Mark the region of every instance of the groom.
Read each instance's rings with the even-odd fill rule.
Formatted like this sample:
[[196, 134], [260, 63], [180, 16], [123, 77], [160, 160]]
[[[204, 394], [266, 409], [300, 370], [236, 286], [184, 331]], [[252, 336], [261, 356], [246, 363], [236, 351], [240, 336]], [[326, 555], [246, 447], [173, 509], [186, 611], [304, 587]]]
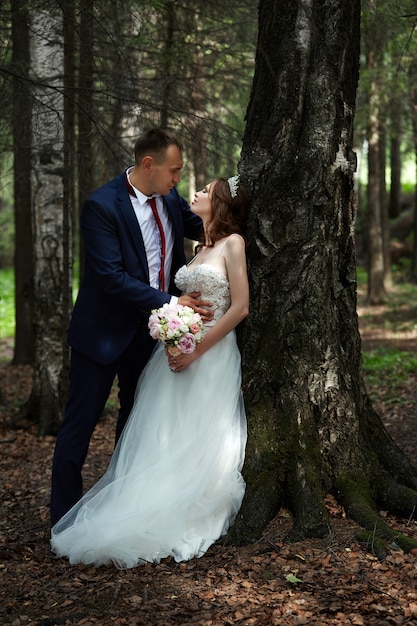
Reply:
[[[68, 342], [71, 347], [71, 363], [69, 396], [64, 419], [57, 437], [52, 467], [51, 524], [55, 524], [82, 496], [82, 470], [92, 433], [102, 413], [116, 375], [118, 376], [120, 408], [116, 430], [116, 442], [131, 411], [138, 378], [150, 357], [155, 342], [149, 336], [147, 324], [150, 311], [172, 301], [190, 306], [206, 320], [212, 315], [204, 307], [211, 303], [199, 300], [200, 293], [185, 294], [176, 299], [173, 275], [185, 263], [184, 238], [198, 239], [202, 230], [201, 220], [191, 212], [185, 200], [179, 196], [175, 186], [180, 180], [180, 172], [183, 165], [181, 142], [170, 133], [161, 129], [152, 129], [140, 136], [135, 145], [135, 165], [92, 193], [84, 205], [80, 222], [85, 250], [85, 273], [75, 305], [68, 333]], [[156, 215], [150, 201], [151, 196], [156, 200]]]

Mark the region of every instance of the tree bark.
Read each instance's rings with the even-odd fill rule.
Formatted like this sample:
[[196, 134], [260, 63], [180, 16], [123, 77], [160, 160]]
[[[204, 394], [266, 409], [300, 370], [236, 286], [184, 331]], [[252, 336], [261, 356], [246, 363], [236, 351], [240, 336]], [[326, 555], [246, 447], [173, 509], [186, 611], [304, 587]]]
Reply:
[[63, 147], [64, 155], [63, 188], [62, 239], [62, 260], [63, 264], [62, 279], [62, 367], [60, 387], [62, 395], [66, 398], [68, 394], [69, 384], [69, 366], [70, 356], [67, 341], [67, 331], [69, 326], [72, 303], [73, 231], [72, 217], [74, 212], [75, 200], [75, 147], [76, 143], [75, 118], [75, 38], [75, 0], [66, 0], [63, 10], [64, 58], [64, 128]]
[[64, 163], [63, 122], [64, 107], [63, 100], [63, 22], [61, 11], [33, 10], [31, 14], [31, 76], [33, 84], [32, 149], [32, 212], [34, 255], [34, 279], [35, 365], [33, 386], [31, 396], [18, 418], [29, 417], [39, 425], [39, 435], [53, 434], [62, 420], [65, 395], [63, 388], [65, 346], [63, 339], [63, 321], [68, 316], [63, 310], [66, 279], [63, 272], [69, 269], [64, 265], [63, 178]]
[[394, 98], [391, 104], [391, 122], [390, 145], [390, 167], [391, 171], [390, 184], [389, 207], [389, 218], [398, 218], [401, 212], [401, 194], [402, 190], [401, 183], [401, 175], [402, 159], [401, 155], [402, 125], [402, 107], [398, 98]]
[[381, 165], [383, 160], [385, 165], [385, 155], [381, 155], [381, 137], [383, 133], [384, 123], [382, 108], [382, 73], [384, 54], [384, 49], [386, 42], [386, 30], [383, 25], [376, 0], [368, 0], [366, 7], [366, 17], [364, 21], [363, 36], [366, 61], [366, 70], [369, 82], [368, 117], [367, 131], [368, 147], [367, 232], [368, 300], [370, 304], [379, 304], [385, 301], [386, 297], [386, 259], [384, 253], [384, 236], [383, 209], [381, 205], [382, 171]]
[[74, 245], [78, 252], [79, 282], [81, 282], [84, 265], [84, 250], [78, 227], [80, 218], [81, 209], [86, 199], [96, 186], [94, 179], [94, 142], [93, 105], [93, 77], [94, 55], [94, 4], [89, 0], [80, 0], [79, 71], [77, 105], [78, 115], [77, 170], [78, 174], [78, 201], [73, 219]]
[[[413, 281], [417, 283], [417, 204], [417, 185], [416, 185], [414, 197], [414, 209], [413, 232], [413, 246], [411, 268], [411, 277]], [[416, 178], [417, 176], [417, 88], [411, 89], [410, 102], [413, 130], [413, 137]], [[411, 67], [410, 74], [412, 80], [417, 78], [417, 62], [414, 62]], [[413, 82], [415, 85], [415, 80]]]
[[[352, 149], [353, 120], [358, 77], [360, 0], [324, 0], [318, 4], [305, 0], [259, 1], [259, 35], [255, 74], [249, 106], [240, 167], [241, 178], [252, 188], [253, 202], [249, 225], [249, 270], [251, 293], [251, 312], [240, 336], [243, 360], [243, 380], [249, 427], [248, 449], [244, 470], [248, 490], [230, 538], [241, 541], [256, 540], [283, 504], [291, 509], [295, 518], [289, 539], [326, 535], [331, 524], [323, 499], [330, 492], [344, 505], [347, 513], [368, 529], [391, 539], [393, 532], [378, 516], [376, 503], [411, 514], [417, 502], [417, 472], [390, 438], [368, 400], [361, 375], [361, 353], [356, 306], [356, 272], [353, 234], [356, 205], [352, 186], [356, 159]], [[406, 537], [399, 539], [404, 548], [411, 547]]]
[[380, 196], [379, 203], [381, 215], [382, 239], [383, 253], [384, 279], [383, 283], [386, 290], [389, 290], [392, 286], [391, 256], [390, 245], [390, 231], [388, 198], [386, 186], [386, 126], [384, 122], [382, 125], [379, 137], [379, 155], [380, 163], [379, 167], [380, 179], [379, 192]]
[[31, 97], [28, 79], [28, 73], [30, 60], [29, 43], [29, 17], [27, 9], [17, 0], [11, 0], [13, 54], [12, 60], [13, 76], [13, 142], [14, 164], [14, 207], [15, 241], [14, 271], [15, 287], [15, 316], [16, 324], [13, 365], [30, 364], [34, 363], [34, 346], [33, 315], [34, 311], [33, 294], [33, 250], [31, 216]]
[[166, 29], [164, 45], [164, 56], [163, 54], [164, 64], [163, 73], [164, 81], [162, 87], [161, 101], [160, 124], [161, 128], [169, 128], [171, 105], [171, 94], [173, 79], [171, 72], [172, 65], [174, 61], [174, 42], [176, 15], [175, 12], [175, 5], [173, 0], [167, 0], [165, 7], [165, 17]]
[[[371, 81], [369, 101], [368, 136], [368, 172], [367, 207], [368, 247], [367, 251], [368, 265], [368, 299], [370, 304], [379, 304], [385, 301], [386, 297], [384, 245], [381, 199], [381, 147], [380, 94], [381, 87], [375, 75]], [[368, 55], [367, 67], [372, 72], [376, 71], [378, 63], [372, 50]]]

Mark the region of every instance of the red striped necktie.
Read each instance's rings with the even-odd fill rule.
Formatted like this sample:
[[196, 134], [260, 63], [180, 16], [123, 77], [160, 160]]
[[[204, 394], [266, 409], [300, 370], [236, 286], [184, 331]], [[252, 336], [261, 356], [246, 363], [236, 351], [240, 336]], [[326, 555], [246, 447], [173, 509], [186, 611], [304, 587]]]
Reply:
[[[147, 198], [151, 207], [159, 232], [160, 236], [161, 252], [161, 262], [159, 274], [159, 282], [161, 291], [165, 291], [165, 274], [164, 269], [166, 253], [166, 241], [162, 223], [156, 206], [156, 201], [155, 197]], [[126, 185], [130, 195], [136, 197], [134, 189], [126, 175]]]
[[160, 217], [157, 210], [156, 203], [156, 199], [153, 197], [147, 199], [152, 209], [153, 214], [160, 233], [161, 253], [161, 264], [159, 274], [160, 290], [165, 292], [165, 277], [164, 270], [166, 251], [166, 244], [165, 235]]

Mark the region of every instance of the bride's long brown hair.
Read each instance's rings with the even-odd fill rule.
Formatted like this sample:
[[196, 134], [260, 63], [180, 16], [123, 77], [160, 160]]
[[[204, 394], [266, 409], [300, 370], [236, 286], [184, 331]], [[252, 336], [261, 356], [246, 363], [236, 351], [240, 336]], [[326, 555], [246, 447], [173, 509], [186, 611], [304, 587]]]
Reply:
[[249, 195], [245, 187], [239, 182], [236, 196], [232, 198], [230, 187], [226, 178], [220, 177], [211, 185], [210, 190], [213, 216], [211, 221], [208, 226], [207, 234], [209, 241], [205, 243], [204, 236], [199, 243], [198, 249], [205, 245], [212, 247], [217, 241], [234, 233], [239, 233], [247, 242], [246, 235], [246, 225], [248, 217], [250, 204]]

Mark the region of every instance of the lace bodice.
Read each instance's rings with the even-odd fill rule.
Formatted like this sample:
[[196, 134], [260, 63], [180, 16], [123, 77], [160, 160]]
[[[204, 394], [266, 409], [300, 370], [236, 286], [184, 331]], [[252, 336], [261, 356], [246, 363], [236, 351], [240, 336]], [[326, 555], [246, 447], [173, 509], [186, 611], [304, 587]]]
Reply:
[[208, 264], [203, 263], [191, 268], [184, 266], [179, 269], [175, 277], [175, 282], [178, 288], [184, 293], [195, 291], [201, 292], [201, 299], [206, 300], [211, 302], [214, 313], [213, 321], [205, 325], [213, 325], [227, 310], [230, 306], [231, 300], [229, 283], [227, 277], [213, 266]]

